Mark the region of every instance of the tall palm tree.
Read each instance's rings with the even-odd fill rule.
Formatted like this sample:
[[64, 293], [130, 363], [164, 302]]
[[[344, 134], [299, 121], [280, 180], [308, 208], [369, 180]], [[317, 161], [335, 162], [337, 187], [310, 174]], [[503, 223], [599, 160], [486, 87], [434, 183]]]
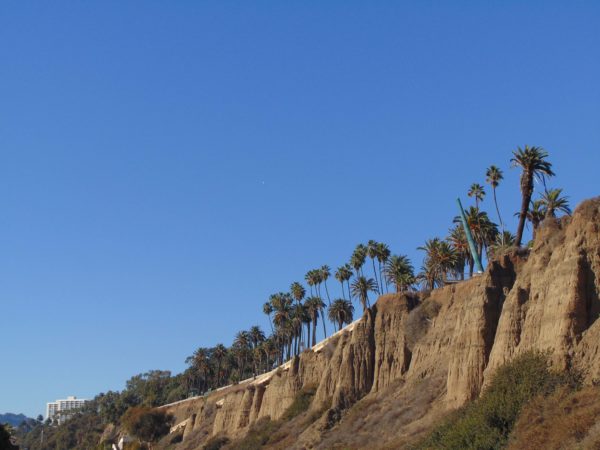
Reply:
[[[498, 234], [497, 225], [490, 220], [486, 212], [480, 211], [476, 208], [471, 206], [465, 212], [467, 223], [473, 235], [476, 244], [477, 250], [480, 260], [482, 259], [484, 249], [487, 248], [494, 243], [497, 235]], [[462, 222], [460, 216], [456, 216], [453, 221], [457, 224], [461, 224]], [[470, 267], [470, 272], [472, 276], [473, 262], [472, 258], [469, 259]]]
[[386, 280], [394, 285], [397, 293], [405, 290], [414, 283], [414, 270], [407, 256], [403, 255], [392, 255], [389, 259], [383, 269]]
[[479, 209], [479, 202], [482, 202], [485, 196], [485, 191], [483, 186], [478, 183], [473, 183], [470, 188], [468, 192], [468, 196], [470, 197], [474, 197], [476, 203], [476, 207], [478, 211]]
[[464, 280], [464, 272], [467, 262], [472, 269], [475, 262], [474, 261], [470, 251], [464, 228], [462, 224], [458, 224], [451, 228], [448, 236], [446, 239], [456, 253], [456, 275], [462, 280]]
[[269, 319], [269, 323], [271, 328], [271, 332], [273, 333], [273, 325], [271, 319], [271, 314], [273, 311], [273, 307], [271, 303], [272, 302], [265, 302], [263, 305], [263, 313], [267, 315]]
[[361, 276], [356, 277], [355, 281], [352, 284], [352, 294], [359, 298], [358, 299], [363, 307], [363, 313], [369, 305], [368, 292], [378, 292], [377, 285], [376, 281], [371, 278], [367, 278], [361, 275]]
[[387, 262], [391, 254], [391, 252], [387, 244], [381, 242], [377, 244], [377, 257], [379, 269], [379, 274], [380, 276], [379, 283], [383, 292], [383, 287], [384, 285], [387, 293], [388, 291], [388, 286], [387, 279], [383, 275], [383, 268]]
[[216, 387], [219, 387], [221, 382], [221, 370], [223, 362], [227, 355], [227, 348], [223, 344], [219, 343], [215, 347], [212, 353], [213, 357], [217, 363], [216, 374]]
[[210, 368], [209, 356], [209, 350], [201, 347], [196, 350], [193, 355], [192, 359], [192, 363], [195, 371], [202, 377], [203, 381], [203, 390], [208, 389], [209, 383], [209, 377], [208, 373]]
[[359, 244], [355, 249], [352, 255], [350, 260], [350, 264], [355, 271], [357, 277], [362, 275], [362, 267], [366, 261], [367, 253], [367, 248], [364, 244]]
[[522, 150], [519, 146], [513, 153], [513, 158], [511, 158], [511, 167], [521, 167], [522, 171], [520, 179], [520, 187], [522, 195], [522, 199], [515, 245], [520, 246], [522, 241], [523, 233], [528, 210], [533, 192], [533, 187], [534, 178], [540, 179], [545, 182], [545, 177], [555, 176], [552, 170], [552, 164], [546, 160], [548, 154], [542, 147], [530, 147], [526, 145]]
[[306, 294], [305, 288], [298, 282], [293, 282], [290, 287], [290, 292], [292, 296], [297, 303], [300, 303], [304, 298]]
[[486, 171], [486, 181], [492, 188], [494, 201], [497, 213], [501, 228], [501, 237], [505, 236], [504, 235], [504, 225], [500, 213], [498, 205], [496, 193], [496, 189], [499, 185], [503, 178], [503, 173], [501, 169], [494, 165], [491, 165]]
[[294, 349], [294, 354], [298, 356], [300, 349], [300, 342], [302, 333], [304, 308], [299, 302], [292, 309], [291, 318], [292, 338], [295, 342]]
[[320, 278], [322, 282], [323, 282], [325, 287], [328, 304], [331, 304], [330, 298], [327, 286], [327, 279], [330, 277], [331, 273], [330, 269], [328, 265], [323, 265], [319, 270], [320, 274]]
[[[335, 274], [335, 278], [341, 283], [343, 298], [345, 298], [344, 282], [348, 282], [351, 278], [353, 274], [351, 266], [348, 264], [338, 267]], [[348, 284], [348, 289], [350, 289], [349, 286]]]
[[313, 296], [313, 286], [315, 286], [317, 281], [316, 276], [314, 270], [309, 270], [305, 275], [305, 280], [307, 283], [310, 289], [311, 296]]
[[569, 206], [568, 197], [566, 196], [561, 196], [563, 189], [550, 189], [542, 194], [540, 201], [543, 208], [545, 212], [545, 218], [556, 217], [556, 212], [559, 211], [569, 215], [571, 214], [571, 210]]
[[334, 324], [338, 323], [338, 330], [342, 330], [343, 324], [349, 324], [352, 322], [353, 318], [354, 307], [350, 301], [343, 299], [336, 299], [331, 305], [328, 310], [328, 317]]
[[424, 246], [417, 248], [426, 252], [425, 260], [422, 272], [420, 278], [424, 280], [427, 288], [432, 289], [436, 286], [443, 285], [447, 280], [447, 275], [455, 266], [457, 257], [456, 253], [449, 243], [438, 238], [427, 240]]
[[311, 318], [313, 327], [312, 328], [312, 346], [316, 345], [316, 331], [319, 315], [325, 306], [324, 302], [318, 297], [312, 296], [307, 298], [304, 304]]
[[[375, 280], [379, 280], [375, 264], [375, 259], [377, 256], [378, 244], [377, 242], [373, 240], [369, 240], [367, 244], [367, 255], [370, 259], [371, 257], [372, 262], [374, 277]], [[378, 284], [377, 290], [378, 294], [382, 294], [379, 283]]]
[[256, 348], [259, 344], [265, 340], [265, 335], [264, 333], [259, 326], [255, 325], [256, 326], [252, 326], [248, 332], [249, 337], [252, 348]]

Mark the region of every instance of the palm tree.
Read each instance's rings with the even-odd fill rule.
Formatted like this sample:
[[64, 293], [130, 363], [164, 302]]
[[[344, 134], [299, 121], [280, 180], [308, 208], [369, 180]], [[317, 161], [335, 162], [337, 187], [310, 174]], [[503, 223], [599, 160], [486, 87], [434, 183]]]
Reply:
[[474, 197], [475, 198], [476, 206], [477, 210], [479, 210], [479, 202], [482, 202], [485, 196], [485, 191], [482, 185], [481, 185], [477, 183], [473, 183], [470, 188], [468, 192], [468, 196], [470, 197]]
[[518, 147], [516, 151], [513, 151], [513, 158], [511, 158], [511, 167], [522, 167], [522, 173], [520, 179], [520, 188], [522, 195], [522, 199], [515, 245], [519, 246], [521, 245], [524, 228], [533, 192], [533, 184], [534, 178], [540, 179], [545, 182], [545, 177], [555, 176], [552, 170], [552, 164], [546, 160], [548, 154], [542, 147], [530, 147], [526, 145], [524, 149]]
[[383, 269], [386, 280], [394, 285], [397, 293], [405, 290], [414, 283], [414, 270], [407, 256], [403, 255], [392, 255], [389, 259]]
[[197, 349], [194, 353], [192, 357], [192, 362], [194, 369], [198, 374], [202, 376], [203, 380], [203, 390], [205, 391], [208, 387], [209, 379], [208, 372], [210, 367], [209, 360], [209, 350], [201, 347]]
[[221, 377], [221, 370], [223, 361], [227, 355], [227, 348], [222, 344], [217, 344], [213, 351], [212, 355], [215, 360], [217, 364], [216, 377], [216, 387], [220, 387]]
[[377, 257], [379, 269], [379, 273], [380, 277], [379, 281], [382, 291], [384, 285], [387, 293], [388, 283], [382, 272], [383, 267], [387, 262], [391, 254], [391, 252], [387, 244], [381, 242], [377, 244]]
[[271, 314], [273, 311], [273, 307], [271, 303], [272, 302], [265, 302], [263, 305], [263, 310], [264, 314], [268, 315], [269, 321], [269, 323], [271, 327], [271, 331], [273, 334], [273, 325], [271, 319]]
[[470, 251], [464, 228], [462, 224], [458, 224], [449, 231], [449, 235], [446, 239], [453, 249], [457, 256], [456, 265], [456, 273], [461, 280], [464, 280], [464, 273], [465, 265], [468, 263], [471, 269], [473, 267], [474, 261]]
[[[367, 254], [369, 258], [371, 258], [373, 267], [374, 277], [375, 280], [379, 280], [375, 265], [375, 258], [377, 257], [378, 251], [378, 244], [377, 242], [373, 240], [369, 240], [367, 244]], [[378, 284], [377, 290], [378, 294], [381, 294], [379, 283]]]
[[256, 326], [252, 326], [248, 332], [249, 337], [252, 348], [256, 348], [259, 344], [265, 340], [265, 335], [261, 329], [259, 328], [261, 327], [254, 325]]
[[292, 309], [291, 319], [292, 331], [292, 339], [295, 340], [294, 350], [294, 354], [298, 356], [300, 349], [300, 343], [302, 332], [303, 322], [303, 316], [305, 311], [303, 305], [297, 303]]
[[545, 218], [556, 217], [556, 212], [559, 211], [569, 215], [571, 214], [571, 209], [569, 208], [568, 197], [565, 196], [561, 197], [562, 189], [550, 189], [543, 193], [540, 200], [542, 206], [545, 211]]
[[324, 284], [328, 301], [328, 304], [331, 304], [330, 298], [326, 282], [329, 277], [331, 274], [330, 269], [328, 265], [323, 265], [319, 270], [320, 274], [320, 278], [321, 280]]
[[350, 260], [350, 264], [355, 271], [357, 277], [362, 275], [362, 266], [364, 265], [367, 255], [367, 247], [360, 243], [355, 249], [352, 255]]
[[305, 280], [310, 288], [311, 296], [313, 295], [313, 286], [315, 286], [317, 281], [316, 276], [314, 270], [311, 270], [307, 272], [305, 276]]
[[298, 282], [293, 282], [290, 287], [290, 292], [293, 298], [299, 303], [303, 300], [306, 294], [305, 288]]
[[[343, 297], [345, 300], [344, 282], [348, 282], [351, 278], [353, 274], [351, 266], [348, 264], [343, 265], [345, 266], [341, 266], [336, 270], [335, 277], [341, 284]], [[350, 289], [348, 285], [348, 290]]]
[[[497, 235], [498, 234], [497, 225], [490, 220], [486, 212], [480, 211], [475, 207], [470, 206], [465, 212], [467, 223], [473, 235], [473, 237], [476, 243], [477, 250], [480, 260], [482, 257], [484, 248], [489, 248], [490, 245], [494, 243]], [[470, 268], [470, 273], [472, 276], [473, 268], [473, 261], [471, 257], [469, 260]], [[460, 216], [456, 216], [453, 221], [458, 224], [462, 223]]]
[[369, 305], [368, 292], [378, 292], [377, 285], [376, 281], [371, 278], [367, 278], [361, 275], [362, 276], [358, 276], [352, 284], [352, 294], [359, 298], [360, 303], [363, 307], [363, 313]]
[[493, 164], [486, 170], [486, 181], [492, 188], [494, 201], [498, 216], [502, 232], [501, 237], [504, 236], [504, 226], [501, 217], [497, 201], [496, 193], [496, 189], [503, 178], [503, 171]]
[[425, 281], [426, 288], [432, 289], [436, 286], [443, 285], [447, 280], [447, 273], [455, 267], [457, 256], [454, 250], [449, 243], [438, 238], [427, 240], [424, 246], [417, 248], [426, 252], [425, 261], [419, 278]]
[[338, 324], [338, 330], [342, 330], [343, 324], [349, 324], [352, 322], [353, 318], [354, 307], [350, 301], [343, 299], [336, 299], [328, 309], [328, 316], [331, 321]]
[[531, 206], [527, 212], [526, 218], [532, 225], [532, 239], [536, 240], [535, 239], [536, 234], [538, 226], [544, 219], [546, 215], [546, 211], [545, 211], [541, 200], [534, 200]]
[[305, 305], [307, 311], [311, 318], [313, 327], [312, 328], [312, 346], [316, 345], [316, 330], [319, 314], [325, 306], [323, 302], [319, 297], [312, 296], [307, 298], [304, 305]]
[[497, 256], [503, 252], [514, 246], [515, 236], [509, 231], [505, 231], [501, 234], [498, 234], [496, 241], [491, 247], [491, 251], [492, 255]]

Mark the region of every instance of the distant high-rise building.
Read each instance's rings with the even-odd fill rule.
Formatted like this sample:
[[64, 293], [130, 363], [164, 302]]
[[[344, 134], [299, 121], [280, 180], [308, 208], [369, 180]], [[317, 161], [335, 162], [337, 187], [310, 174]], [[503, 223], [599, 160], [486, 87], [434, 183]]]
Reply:
[[68, 396], [67, 399], [57, 400], [54, 402], [47, 403], [46, 415], [46, 419], [50, 419], [54, 422], [61, 424], [73, 415], [69, 412], [83, 407], [87, 400], [85, 399], [79, 399], [74, 396]]

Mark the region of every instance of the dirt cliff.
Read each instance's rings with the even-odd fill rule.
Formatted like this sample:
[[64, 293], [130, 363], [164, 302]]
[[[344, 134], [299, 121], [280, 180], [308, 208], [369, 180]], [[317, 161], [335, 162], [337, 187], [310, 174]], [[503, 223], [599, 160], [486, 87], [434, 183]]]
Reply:
[[429, 429], [441, 414], [477, 397], [495, 369], [521, 352], [531, 349], [550, 350], [555, 366], [562, 368], [576, 366], [582, 370], [588, 383], [600, 377], [600, 298], [600, 197], [582, 203], [570, 218], [545, 220], [530, 252], [523, 250], [510, 252], [491, 262], [483, 275], [427, 293], [388, 294], [383, 296], [355, 323], [275, 371], [218, 392], [204, 399], [194, 399], [166, 407], [176, 418], [184, 438], [177, 448], [200, 448], [212, 436], [242, 437], [260, 420], [281, 418], [299, 393], [311, 389], [314, 394], [308, 411], [296, 422], [287, 440], [273, 441], [271, 448], [400, 448]]

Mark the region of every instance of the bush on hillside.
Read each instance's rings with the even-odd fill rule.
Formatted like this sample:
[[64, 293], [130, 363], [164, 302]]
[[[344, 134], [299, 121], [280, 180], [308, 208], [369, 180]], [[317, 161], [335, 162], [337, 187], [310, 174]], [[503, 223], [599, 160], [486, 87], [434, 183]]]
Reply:
[[160, 410], [158, 410], [143, 406], [129, 408], [122, 418], [122, 424], [128, 433], [143, 441], [152, 442], [165, 435], [170, 431], [170, 425], [173, 417]]
[[228, 438], [224, 436], [215, 436], [208, 440], [206, 444], [204, 445], [203, 450], [218, 450], [230, 442], [229, 438]]
[[510, 436], [508, 448], [514, 450], [526, 448], [531, 449], [555, 450], [568, 448], [595, 449], [600, 448], [600, 427], [598, 423], [600, 416], [600, 387], [591, 386], [575, 391], [567, 387], [560, 388], [554, 393], [548, 397], [538, 396], [524, 407], [518, 419]]
[[303, 389], [297, 393], [291, 405], [287, 409], [284, 413], [281, 419], [282, 421], [286, 421], [290, 420], [309, 409], [311, 403], [314, 396], [316, 392], [316, 388], [314, 386], [310, 386]]
[[445, 422], [432, 432], [428, 438], [417, 447], [423, 449], [502, 449], [507, 443], [509, 435], [524, 405], [537, 395], [546, 396], [553, 392], [557, 387], [566, 385], [574, 387], [578, 385], [578, 377], [570, 373], [560, 373], [550, 370], [547, 354], [530, 352], [517, 357], [513, 361], [498, 369], [493, 377], [490, 385], [479, 399], [450, 415]]

